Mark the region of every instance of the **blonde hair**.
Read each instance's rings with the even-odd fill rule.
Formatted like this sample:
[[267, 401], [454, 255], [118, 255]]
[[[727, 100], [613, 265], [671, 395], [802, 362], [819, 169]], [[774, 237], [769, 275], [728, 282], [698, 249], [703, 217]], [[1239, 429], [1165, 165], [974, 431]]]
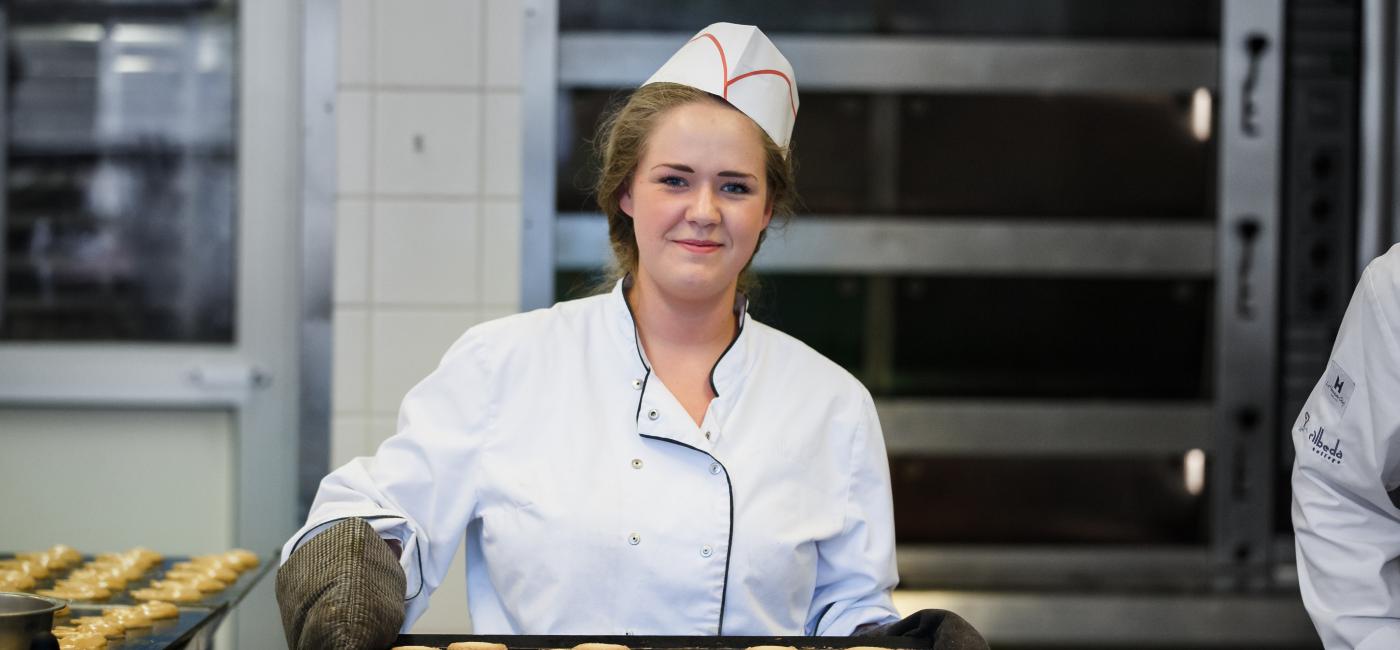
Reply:
[[[731, 108], [730, 104], [717, 96], [686, 85], [662, 82], [645, 85], [632, 92], [626, 102], [609, 110], [600, 122], [594, 144], [600, 160], [600, 169], [594, 191], [597, 202], [607, 219], [613, 258], [600, 289], [608, 290], [621, 277], [637, 270], [639, 256], [633, 222], [620, 208], [620, 199], [631, 183], [638, 164], [646, 148], [650, 134], [661, 117], [674, 108], [691, 103], [712, 102]], [[791, 216], [797, 203], [795, 168], [790, 151], [780, 147], [755, 123], [765, 151], [766, 200], [772, 209], [774, 220], [785, 220]], [[753, 293], [758, 283], [750, 268], [752, 256], [738, 277], [739, 292]], [[755, 256], [767, 235], [767, 228], [760, 235], [754, 251]]]

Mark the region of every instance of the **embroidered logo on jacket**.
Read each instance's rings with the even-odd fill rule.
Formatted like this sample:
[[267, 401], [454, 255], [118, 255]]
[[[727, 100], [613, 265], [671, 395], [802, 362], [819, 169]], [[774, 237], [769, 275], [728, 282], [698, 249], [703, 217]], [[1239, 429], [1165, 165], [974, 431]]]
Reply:
[[1350, 377], [1335, 360], [1329, 362], [1328, 372], [1324, 377], [1326, 391], [1328, 395], [1344, 412], [1354, 390], [1354, 382]]
[[1311, 449], [1320, 456], [1334, 464], [1341, 464], [1343, 460], [1343, 452], [1340, 447], [1340, 435], [1335, 439], [1330, 447], [1327, 444], [1324, 427], [1319, 427], [1307, 437], [1311, 443]]

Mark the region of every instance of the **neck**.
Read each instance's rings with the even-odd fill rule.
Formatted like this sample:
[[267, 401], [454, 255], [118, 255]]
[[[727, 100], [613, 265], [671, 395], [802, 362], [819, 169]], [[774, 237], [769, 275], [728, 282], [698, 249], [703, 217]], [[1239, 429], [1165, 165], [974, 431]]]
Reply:
[[733, 283], [725, 290], [713, 296], [690, 298], [665, 294], [642, 273], [636, 273], [631, 291], [627, 296], [644, 346], [656, 345], [694, 347], [727, 346], [734, 337], [737, 326], [734, 304], [737, 287]]

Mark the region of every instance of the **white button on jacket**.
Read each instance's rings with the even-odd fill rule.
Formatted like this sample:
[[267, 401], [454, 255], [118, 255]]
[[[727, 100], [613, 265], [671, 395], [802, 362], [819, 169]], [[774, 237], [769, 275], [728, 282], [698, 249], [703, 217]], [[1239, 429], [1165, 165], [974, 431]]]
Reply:
[[890, 593], [897, 582], [889, 472], [882, 435], [870, 393], [851, 375], [797, 340], [740, 314], [741, 331], [712, 371], [714, 398], [699, 427], [648, 366], [619, 284], [612, 292], [486, 323], [470, 329], [450, 348], [436, 371], [407, 393], [396, 433], [370, 458], [358, 458], [323, 479], [306, 525], [283, 548], [283, 558], [326, 524], [351, 516], [368, 518], [381, 535], [400, 538], [408, 584], [406, 630], [426, 608], [428, 595], [439, 585], [464, 534], [467, 538], [468, 601], [477, 634], [848, 635], [860, 625], [895, 620]]
[[1303, 600], [1327, 649], [1373, 650], [1400, 648], [1400, 248], [1399, 244], [1368, 266], [1350, 303], [1335, 342], [1328, 368], [1308, 399], [1291, 432], [1296, 453], [1292, 482], [1294, 495], [1292, 513], [1296, 536], [1300, 586]]

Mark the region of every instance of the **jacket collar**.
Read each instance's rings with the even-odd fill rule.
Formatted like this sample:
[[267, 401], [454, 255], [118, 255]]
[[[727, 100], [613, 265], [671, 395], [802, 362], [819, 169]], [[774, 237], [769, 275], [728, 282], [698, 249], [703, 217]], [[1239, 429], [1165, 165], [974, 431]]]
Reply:
[[[722, 408], [730, 403], [741, 388], [749, 363], [752, 334], [749, 327], [747, 309], [747, 297], [741, 293], [736, 293], [734, 308], [738, 326], [735, 337], [713, 366], [710, 375], [711, 386], [716, 395], [715, 404]], [[655, 381], [651, 369], [651, 365], [640, 342], [636, 321], [626, 297], [633, 283], [633, 277], [629, 274], [617, 282], [607, 299], [609, 317], [635, 356], [639, 371], [647, 382]], [[639, 422], [646, 422], [639, 400], [638, 414]]]

